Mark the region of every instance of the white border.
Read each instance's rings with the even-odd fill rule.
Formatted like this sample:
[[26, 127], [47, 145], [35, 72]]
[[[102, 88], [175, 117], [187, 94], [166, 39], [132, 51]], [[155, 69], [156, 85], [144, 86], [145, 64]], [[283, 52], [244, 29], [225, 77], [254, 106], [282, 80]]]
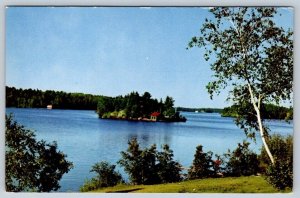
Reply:
[[[0, 157], [0, 198], [17, 197], [65, 197], [146, 197], [220, 197], [224, 198], [229, 197], [270, 197], [274, 198], [279, 197], [300, 197], [300, 180], [299, 176], [300, 170], [300, 157], [299, 153], [300, 151], [298, 130], [300, 129], [300, 125], [296, 122], [299, 120], [299, 109], [300, 99], [298, 95], [298, 91], [300, 88], [300, 70], [298, 67], [300, 54], [299, 51], [300, 42], [297, 36], [299, 35], [300, 5], [300, 1], [292, 0], [263, 0], [253, 0], [249, 1], [233, 0], [172, 0], [101, 0], [20, 0], [4, 0], [0, 2]], [[154, 193], [148, 194], [110, 194], [82, 193], [7, 193], [5, 190], [5, 183], [4, 158], [5, 154], [4, 149], [4, 144], [5, 140], [4, 135], [5, 95], [5, 13], [5, 6], [19, 6], [141, 6], [145, 7], [150, 6], [290, 6], [294, 7], [294, 60], [295, 60], [294, 67], [294, 186], [293, 193], [285, 194], [207, 194], [203, 193], [197, 194], [168, 194], [158, 194]]]

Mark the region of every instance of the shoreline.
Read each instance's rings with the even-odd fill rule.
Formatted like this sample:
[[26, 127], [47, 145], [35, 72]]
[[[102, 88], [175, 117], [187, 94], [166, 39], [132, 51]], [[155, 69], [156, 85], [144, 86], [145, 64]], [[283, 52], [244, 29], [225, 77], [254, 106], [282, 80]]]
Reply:
[[175, 122], [186, 122], [187, 120], [188, 119], [172, 120], [152, 120], [148, 118], [117, 118], [113, 117], [107, 118], [103, 118], [99, 117], [99, 119], [108, 120], [119, 120], [124, 121], [139, 122], [154, 122], [152, 123], [159, 122], [168, 122], [166, 123]]

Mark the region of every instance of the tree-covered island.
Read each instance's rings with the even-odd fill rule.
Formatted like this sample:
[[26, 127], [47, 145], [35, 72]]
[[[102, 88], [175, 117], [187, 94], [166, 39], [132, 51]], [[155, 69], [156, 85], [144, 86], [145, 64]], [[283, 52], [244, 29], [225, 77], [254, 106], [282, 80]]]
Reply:
[[65, 109], [88, 110], [96, 110], [100, 119], [114, 119], [146, 121], [184, 122], [185, 122], [186, 118], [180, 115], [179, 111], [176, 110], [174, 106], [174, 99], [168, 95], [163, 102], [163, 100], [153, 99], [150, 93], [146, 92], [140, 96], [138, 92], [132, 92], [124, 96], [111, 97], [107, 96], [78, 93], [68, 93], [61, 91], [56, 91], [50, 90], [44, 91], [36, 89], [18, 89], [14, 87], [10, 87], [6, 86], [6, 107], [29, 108], [43, 108], [50, 107], [56, 109]]
[[172, 97], [167, 96], [164, 101], [161, 98], [159, 102], [157, 99], [153, 99], [150, 93], [146, 92], [140, 96], [138, 92], [132, 92], [124, 96], [110, 97], [101, 97], [98, 102], [97, 108], [97, 112], [100, 118], [105, 119], [116, 119], [138, 121], [149, 121], [180, 122], [185, 122], [186, 118], [181, 115], [174, 107], [174, 101]]

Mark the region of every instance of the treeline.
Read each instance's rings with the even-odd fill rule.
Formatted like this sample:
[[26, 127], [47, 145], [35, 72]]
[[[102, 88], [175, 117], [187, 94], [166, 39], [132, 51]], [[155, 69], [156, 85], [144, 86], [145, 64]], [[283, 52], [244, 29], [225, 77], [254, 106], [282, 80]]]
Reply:
[[6, 107], [29, 108], [46, 108], [49, 104], [55, 109], [66, 109], [89, 110], [96, 110], [100, 118], [134, 119], [142, 118], [146, 120], [151, 118], [151, 114], [155, 112], [155, 121], [185, 121], [186, 119], [176, 112], [174, 106], [174, 101], [172, 97], [167, 96], [164, 101], [162, 100], [153, 99], [150, 93], [146, 92], [140, 96], [138, 92], [133, 92], [124, 96], [112, 97], [97, 95], [78, 93], [68, 93], [61, 91], [56, 91], [50, 90], [44, 91], [37, 89], [26, 89], [11, 87], [6, 86]]
[[176, 112], [174, 106], [174, 101], [172, 97], [167, 96], [164, 101], [161, 99], [158, 101], [157, 99], [153, 99], [150, 93], [146, 91], [142, 96], [138, 92], [132, 92], [124, 96], [110, 97], [103, 97], [99, 99], [97, 110], [98, 114], [100, 118], [131, 119], [129, 120], [140, 119], [147, 120], [152, 117], [150, 116], [155, 117], [155, 121], [185, 121], [185, 118], [179, 115], [179, 112]]
[[[182, 173], [184, 168], [178, 161], [174, 160], [174, 156], [173, 152], [168, 145], [163, 145], [161, 151], [158, 151], [156, 145], [154, 144], [148, 148], [141, 148], [136, 138], [131, 139], [128, 143], [128, 149], [121, 152], [121, 159], [116, 163], [124, 168], [129, 177], [130, 184], [137, 185], [147, 185], [177, 182], [184, 180], [189, 180], [207, 178], [248, 176], [252, 175], [263, 174], [268, 182], [278, 189], [292, 188], [293, 184], [293, 140], [292, 136], [285, 137], [278, 135], [273, 135], [269, 137], [270, 149], [275, 154], [276, 160], [276, 164], [271, 164], [263, 147], [259, 155], [249, 149], [250, 142], [239, 143], [237, 148], [222, 155], [213, 155], [212, 151], [205, 152], [202, 145], [197, 145], [192, 165], [188, 168], [187, 173]], [[95, 172], [96, 176], [84, 184], [79, 191], [91, 191], [103, 187], [114, 186], [120, 183], [124, 183], [121, 174], [115, 170], [116, 165], [112, 165], [105, 161], [102, 161], [92, 166], [91, 172]]]
[[221, 113], [223, 109], [217, 108], [191, 108], [181, 107], [177, 107], [177, 111], [192, 112], [198, 112], [213, 113]]
[[[263, 118], [266, 119], [279, 119], [292, 120], [293, 118], [293, 108], [290, 108], [279, 106], [272, 104], [262, 104], [261, 109], [261, 113]], [[241, 107], [237, 105], [232, 105], [234, 106], [224, 108], [221, 114], [224, 117], [238, 117], [239, 115], [238, 111], [239, 112]]]
[[77, 93], [68, 93], [61, 91], [53, 91], [51, 90], [43, 91], [36, 89], [17, 89], [14, 87], [10, 87], [6, 86], [6, 107], [29, 108], [46, 108], [48, 104], [53, 106], [53, 108], [62, 109], [75, 109], [96, 110], [97, 108], [98, 100], [104, 96], [97, 96], [89, 94]]

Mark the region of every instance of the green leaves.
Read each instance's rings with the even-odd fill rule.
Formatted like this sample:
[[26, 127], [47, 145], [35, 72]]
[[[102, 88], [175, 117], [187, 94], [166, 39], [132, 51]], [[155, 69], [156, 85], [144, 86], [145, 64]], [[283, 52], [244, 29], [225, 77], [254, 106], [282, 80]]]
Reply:
[[16, 192], [23, 191], [29, 191], [48, 192], [53, 190], [55, 191], [60, 188], [59, 181], [63, 175], [69, 171], [73, 167], [72, 163], [66, 160], [66, 156], [63, 152], [57, 151], [57, 145], [55, 142], [51, 143], [47, 143], [44, 141], [37, 141], [35, 138], [35, 134], [31, 131], [26, 129], [13, 120], [11, 115], [6, 117], [6, 123], [5, 138], [6, 136], [5, 147], [6, 150], [5, 154], [6, 162], [5, 160], [6, 175], [5, 179], [7, 191], [12, 191]]
[[129, 174], [131, 182], [134, 184], [154, 184], [170, 182], [176, 182], [182, 179], [180, 175], [181, 165], [177, 162], [173, 160], [173, 151], [169, 149], [168, 145], [163, 145], [163, 151], [159, 152], [156, 149], [156, 145], [152, 145], [150, 148], [140, 149], [136, 138], [132, 138], [128, 143], [129, 147], [128, 146], [127, 152], [121, 151], [122, 158], [117, 162], [124, 167], [125, 171]]
[[249, 143], [245, 141], [243, 143], [239, 143], [237, 148], [234, 151], [230, 152], [229, 150], [227, 154], [225, 154], [225, 158], [228, 160], [225, 167], [225, 174], [231, 176], [242, 176], [256, 175], [259, 171], [259, 161], [257, 155], [252, 151], [249, 148], [250, 143]]
[[115, 171], [115, 165], [111, 165], [110, 163], [105, 161], [101, 161], [93, 165], [91, 171], [89, 172], [95, 172], [96, 174], [96, 176], [91, 179], [86, 181], [83, 186], [80, 187], [80, 191], [83, 192], [91, 191], [94, 190], [104, 187], [114, 186], [120, 183], [122, 183], [124, 182], [120, 173]]
[[[281, 27], [277, 27], [272, 18], [276, 13], [276, 9], [269, 7], [250, 8], [246, 7], [216, 7], [211, 10], [215, 17], [215, 20], [205, 20], [200, 31], [201, 35], [197, 37], [193, 37], [189, 43], [189, 47], [205, 47], [204, 59], [208, 61], [214, 55], [215, 60], [212, 64], [212, 69], [220, 80], [226, 80], [230, 85], [236, 77], [242, 80], [238, 83], [242, 84], [249, 81], [255, 85], [255, 89], [261, 93], [268, 92], [268, 94], [275, 95], [281, 99], [289, 99], [287, 95], [281, 92], [291, 92], [291, 87], [293, 66], [292, 55], [293, 46], [292, 37], [293, 33], [289, 30], [285, 31]], [[222, 87], [214, 86], [210, 86], [209, 94], [211, 94], [211, 89], [223, 89]], [[273, 86], [264, 86], [266, 81], [271, 81]], [[288, 79], [285, 81], [278, 77], [279, 75], [284, 76]], [[273, 77], [270, 73], [275, 74]]]
[[[273, 164], [267, 168], [266, 169], [266, 177], [267, 181], [273, 185], [275, 187], [282, 190], [282, 189], [289, 188], [291, 189], [293, 186], [293, 138], [292, 136], [288, 136], [284, 137], [279, 135], [272, 135], [268, 140], [268, 144], [269, 142], [271, 152], [274, 154], [275, 160], [275, 164]], [[265, 164], [269, 164], [268, 160], [266, 160], [266, 156], [267, 154], [264, 148], [263, 147], [261, 153], [260, 157], [262, 161]]]
[[[210, 62], [211, 68], [214, 72], [214, 79], [206, 87], [211, 98], [214, 94], [218, 94], [228, 86], [232, 89], [227, 99], [239, 107], [239, 111], [236, 120], [236, 124], [243, 129], [248, 137], [255, 138], [255, 133], [259, 131], [266, 148], [268, 148], [263, 138], [268, 135], [268, 129], [263, 124], [263, 120], [261, 117], [261, 111], [260, 104], [292, 100], [293, 91], [293, 33], [290, 29], [286, 30], [276, 24], [273, 18], [277, 12], [275, 7], [214, 7], [211, 11], [215, 18], [211, 20], [206, 19], [200, 30], [200, 35], [193, 37], [189, 44], [190, 47], [202, 47], [206, 50], [203, 55], [205, 60]], [[274, 162], [272, 154], [268, 152], [272, 163]]]

